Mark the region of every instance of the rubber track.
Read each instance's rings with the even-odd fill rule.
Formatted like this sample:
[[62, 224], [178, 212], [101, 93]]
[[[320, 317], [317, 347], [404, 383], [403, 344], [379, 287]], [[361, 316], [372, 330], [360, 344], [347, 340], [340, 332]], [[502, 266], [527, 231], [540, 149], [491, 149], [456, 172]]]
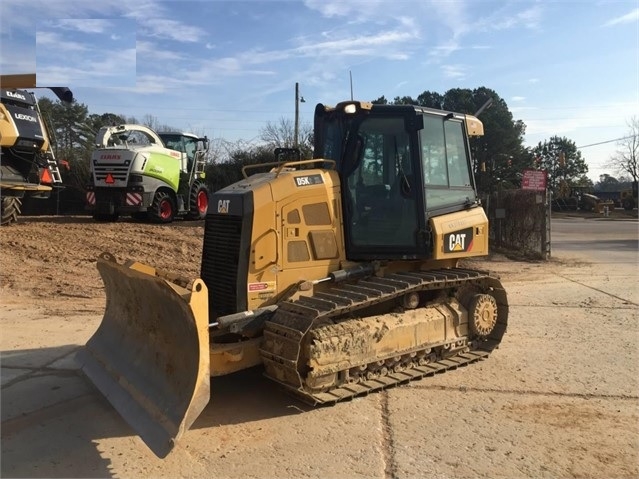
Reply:
[[[498, 279], [482, 271], [455, 268], [420, 272], [395, 273], [384, 277], [372, 277], [350, 283], [341, 283], [324, 292], [319, 292], [309, 297], [301, 297], [297, 300], [281, 302], [273, 317], [265, 323], [264, 340], [261, 352], [268, 376], [285, 387], [305, 401], [312, 404], [328, 404], [351, 398], [469, 364], [486, 358], [499, 343], [506, 329], [508, 310], [506, 295]], [[337, 317], [376, 304], [394, 299], [411, 292], [460, 288], [458, 287], [474, 285], [485, 291], [490, 290], [497, 300], [499, 311], [498, 322], [488, 339], [479, 343], [476, 349], [456, 354], [424, 366], [418, 366], [362, 382], [338, 386], [326, 392], [313, 392], [305, 389], [303, 379], [297, 370], [304, 338], [313, 325], [320, 323], [322, 319]]]

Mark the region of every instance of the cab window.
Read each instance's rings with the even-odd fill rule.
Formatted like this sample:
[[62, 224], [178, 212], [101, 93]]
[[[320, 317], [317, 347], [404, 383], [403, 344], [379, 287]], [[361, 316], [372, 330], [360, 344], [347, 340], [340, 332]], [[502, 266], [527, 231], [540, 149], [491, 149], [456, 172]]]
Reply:
[[425, 191], [426, 211], [466, 204], [476, 200], [475, 192], [471, 182], [470, 162], [466, 145], [463, 122], [455, 119], [445, 119], [439, 116], [432, 116], [424, 115], [424, 127], [420, 132], [420, 139], [422, 159], [422, 169]]
[[402, 247], [414, 248], [416, 244], [417, 218], [416, 199], [414, 192], [414, 185], [409, 136], [405, 128], [405, 122], [402, 116], [395, 119], [381, 118], [368, 118], [363, 121], [358, 132], [359, 138], [358, 159], [356, 168], [348, 174], [347, 180], [349, 209], [352, 213], [350, 220], [351, 243], [355, 246]]

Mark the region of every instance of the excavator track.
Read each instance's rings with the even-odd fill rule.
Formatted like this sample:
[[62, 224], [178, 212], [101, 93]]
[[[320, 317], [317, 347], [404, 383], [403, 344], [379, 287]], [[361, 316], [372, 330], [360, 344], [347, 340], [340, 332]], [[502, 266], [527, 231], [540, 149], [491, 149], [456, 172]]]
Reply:
[[[352, 282], [336, 284], [326, 291], [294, 300], [281, 302], [275, 314], [265, 325], [261, 354], [267, 375], [304, 401], [311, 404], [331, 404], [466, 365], [486, 358], [499, 344], [506, 330], [508, 311], [507, 295], [499, 280], [487, 272], [457, 268], [426, 271], [394, 273], [383, 277], [370, 277]], [[363, 364], [338, 364], [327, 366], [329, 372], [334, 372], [338, 380], [324, 387], [312, 378], [313, 373], [306, 364], [310, 355], [321, 355], [323, 350], [356, 347], [364, 341], [375, 341], [375, 329], [363, 327], [376, 320], [375, 316], [357, 318], [356, 311], [397, 299], [405, 295], [438, 290], [442, 293], [454, 293], [458, 296], [470, 291], [486, 294], [494, 298], [497, 318], [489, 333], [483, 337], [477, 334], [437, 341], [406, 351], [398, 351], [394, 357], [380, 357]], [[451, 307], [452, 303], [442, 302], [434, 306], [443, 310]]]

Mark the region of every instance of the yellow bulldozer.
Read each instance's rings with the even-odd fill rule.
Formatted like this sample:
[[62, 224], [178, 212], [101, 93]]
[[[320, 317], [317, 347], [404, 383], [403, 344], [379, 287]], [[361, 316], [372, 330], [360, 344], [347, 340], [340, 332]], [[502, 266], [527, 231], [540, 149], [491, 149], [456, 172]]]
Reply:
[[461, 267], [460, 260], [488, 255], [488, 220], [476, 195], [468, 137], [483, 134], [483, 125], [475, 116], [407, 105], [379, 105], [348, 100], [333, 107], [317, 104], [314, 117], [314, 158], [268, 164], [264, 173], [245, 166], [243, 180], [213, 193], [205, 221], [200, 278], [186, 279], [135, 261], [119, 262], [107, 252], [96, 261], [105, 286], [107, 303], [102, 323], [78, 355], [85, 373], [158, 457], [165, 457], [210, 401], [211, 378], [262, 365], [267, 376], [309, 404], [331, 404], [485, 359], [500, 342], [507, 328], [508, 298], [499, 279], [484, 271]]

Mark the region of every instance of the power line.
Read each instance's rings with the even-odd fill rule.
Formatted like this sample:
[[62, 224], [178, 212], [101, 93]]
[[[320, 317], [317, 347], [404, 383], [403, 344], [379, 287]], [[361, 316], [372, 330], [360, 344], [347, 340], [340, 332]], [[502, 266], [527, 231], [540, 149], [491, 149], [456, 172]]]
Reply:
[[623, 137], [615, 139], [608, 140], [590, 144], [582, 146], [578, 146], [577, 149], [587, 148], [588, 147], [595, 146], [608, 143], [619, 141], [636, 137], [638, 135], [631, 135], [629, 136]]

